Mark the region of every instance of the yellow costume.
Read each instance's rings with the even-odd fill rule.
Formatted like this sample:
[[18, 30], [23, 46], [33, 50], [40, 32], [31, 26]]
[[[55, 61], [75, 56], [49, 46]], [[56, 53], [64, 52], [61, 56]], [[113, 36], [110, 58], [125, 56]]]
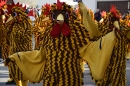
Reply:
[[[126, 61], [125, 56], [126, 58], [126, 53], [127, 49], [126, 46], [129, 42], [130, 34], [129, 32], [130, 28], [128, 25], [129, 24], [121, 24], [119, 27], [118, 22], [122, 23], [118, 20], [120, 20], [120, 15], [119, 10], [118, 12], [114, 6], [112, 6], [111, 11], [111, 12], [106, 15], [108, 16], [105, 16], [103, 22], [101, 23], [95, 24], [95, 23], [90, 16], [90, 15], [87, 10], [85, 6], [80, 2], [79, 4], [83, 19], [83, 23], [85, 27], [89, 31], [91, 36], [96, 36], [96, 37], [100, 36], [98, 37], [111, 33], [111, 30], [112, 32], [114, 28], [116, 29], [116, 33], [115, 33], [117, 38], [115, 43], [114, 46], [114, 51], [113, 49], [112, 54], [110, 62], [108, 66], [102, 79], [100, 80], [96, 80], [96, 84], [99, 86], [105, 86], [109, 85], [114, 86], [126, 86]], [[93, 74], [92, 72], [92, 76], [93, 78]], [[123, 29], [121, 28], [122, 26], [123, 28]], [[87, 12], [87, 16], [86, 14]], [[95, 33], [94, 31], [95, 29]], [[108, 45], [110, 45], [109, 43]], [[93, 79], [95, 79], [94, 77]], [[91, 67], [90, 68], [91, 70]]]
[[[4, 26], [3, 20], [2, 17], [4, 15], [0, 14], [0, 47], [3, 47], [4, 41], [5, 40], [5, 27]], [[5, 59], [2, 55], [3, 59]], [[4, 54], [1, 52], [2, 54]], [[2, 51], [4, 51], [2, 50]], [[3, 49], [3, 48], [2, 48]]]
[[[32, 29], [31, 22], [27, 15], [24, 11], [25, 10], [24, 6], [22, 9], [22, 5], [18, 3], [15, 6], [14, 2], [12, 5], [8, 5], [8, 13], [12, 14], [8, 19], [6, 23], [6, 27], [8, 27], [5, 29], [8, 29], [8, 38], [7, 36], [10, 47], [8, 47], [9, 51], [9, 55], [11, 55], [17, 52], [26, 51], [31, 51], [32, 49]], [[14, 79], [18, 86], [19, 86], [19, 82], [17, 81], [22, 80], [26, 80], [26, 78], [22, 76], [24, 75], [20, 72], [18, 67], [16, 66], [18, 65], [10, 65], [12, 66], [8, 66], [9, 70], [9, 72], [10, 76]], [[10, 72], [15, 71], [15, 75], [14, 75]], [[12, 69], [10, 68], [13, 67]], [[16, 70], [13, 70], [14, 69]]]
[[[8, 13], [7, 8], [7, 3], [6, 5], [7, 0], [1, 0], [0, 3], [0, 10], [1, 8], [0, 17], [0, 22], [1, 26], [0, 31], [0, 40], [1, 52], [3, 60], [6, 60], [4, 59], [8, 58], [9, 54], [9, 46], [10, 46], [8, 41], [7, 41], [9, 33], [6, 32], [8, 31], [6, 26], [6, 22], [8, 18], [8, 16], [7, 11]], [[15, 83], [13, 79], [11, 78], [5, 83], [8, 84], [14, 84]]]
[[[41, 50], [37, 50], [25, 52], [19, 52], [12, 55], [9, 57], [11, 58], [7, 59], [12, 61], [5, 61], [7, 62], [9, 66], [16, 63], [16, 64], [22, 72], [25, 77], [32, 82], [38, 82], [42, 80], [43, 80], [43, 86], [82, 86], [82, 72], [80, 64], [81, 60], [85, 60], [89, 64], [93, 78], [96, 80], [101, 80], [104, 76], [107, 67], [110, 61], [111, 56], [116, 40], [115, 32], [114, 30], [106, 35], [106, 36], [102, 37], [102, 46], [101, 50], [99, 46], [100, 46], [101, 38], [97, 41], [93, 41], [93, 38], [89, 35], [87, 30], [85, 29], [83, 24], [79, 23], [79, 21], [77, 21], [77, 16], [73, 15], [72, 8], [65, 3], [62, 3], [58, 1], [57, 4], [55, 4], [51, 6], [50, 15], [53, 15], [53, 19], [49, 19], [52, 21], [49, 26], [45, 31], [43, 35], [43, 43], [40, 49]], [[91, 33], [96, 33], [94, 29]], [[12, 75], [16, 73], [12, 71]]]
[[[121, 20], [120, 21], [122, 28], [122, 29], [127, 28], [127, 29], [130, 28], [130, 14], [128, 15], [123, 19]], [[129, 42], [127, 46], [126, 59], [129, 60], [130, 58], [130, 44]], [[128, 32], [126, 36], [126, 37], [130, 39], [130, 32]], [[130, 41], [130, 40], [129, 39], [129, 41]]]
[[1, 40], [2, 45], [1, 43], [2, 51], [2, 56], [4, 60], [9, 56], [9, 51], [8, 46], [9, 48], [9, 43], [7, 41], [7, 33], [8, 35], [7, 30], [5, 25], [7, 25], [5, 23], [8, 17], [7, 12], [7, 3], [6, 5], [7, 0], [3, 0], [0, 2], [1, 16], [1, 26], [0, 37], [2, 37], [2, 42]]
[[42, 14], [38, 17], [34, 23], [34, 28], [33, 26], [34, 31], [35, 41], [35, 49], [40, 49], [40, 47], [42, 43], [42, 38], [44, 37], [42, 37], [45, 30], [49, 25], [49, 23], [52, 21], [49, 20], [49, 16], [47, 15], [45, 11], [46, 9], [50, 10], [50, 4], [44, 4], [46, 5], [42, 6]]

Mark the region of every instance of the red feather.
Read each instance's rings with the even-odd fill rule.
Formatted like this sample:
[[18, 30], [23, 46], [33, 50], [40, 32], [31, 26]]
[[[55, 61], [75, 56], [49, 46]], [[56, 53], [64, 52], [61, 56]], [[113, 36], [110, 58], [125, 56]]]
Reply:
[[24, 10], [26, 10], [26, 4], [23, 8], [22, 6], [23, 5], [18, 2], [16, 5], [14, 2], [10, 5], [8, 5], [7, 11], [8, 9], [8, 14], [11, 14], [11, 10], [14, 6], [22, 8]]
[[57, 9], [59, 10], [63, 9], [62, 8], [63, 3], [61, 2], [59, 1], [61, 0], [57, 0]]
[[26, 10], [26, 4], [23, 8], [23, 10]]
[[116, 7], [113, 5], [112, 4], [110, 11], [115, 17], [119, 18], [121, 16], [118, 15]]
[[42, 5], [43, 9], [45, 6], [45, 12], [42, 14], [46, 15], [49, 15], [51, 5], [47, 3], [43, 6]]
[[7, 0], [0, 0], [0, 8], [7, 3]]

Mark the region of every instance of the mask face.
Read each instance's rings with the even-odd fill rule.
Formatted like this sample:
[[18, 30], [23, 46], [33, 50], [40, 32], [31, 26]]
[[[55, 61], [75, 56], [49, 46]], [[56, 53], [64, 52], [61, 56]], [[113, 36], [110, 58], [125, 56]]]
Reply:
[[61, 14], [65, 17], [63, 18], [67, 18], [68, 20], [69, 16], [68, 12], [65, 12], [61, 10], [57, 10], [53, 12], [55, 13], [52, 14], [52, 19], [55, 20], [56, 20], [57, 16], [60, 14]]
[[68, 12], [67, 12], [60, 10], [55, 10], [52, 15], [52, 19], [58, 23], [59, 24], [63, 24], [64, 22], [68, 24], [69, 16]]

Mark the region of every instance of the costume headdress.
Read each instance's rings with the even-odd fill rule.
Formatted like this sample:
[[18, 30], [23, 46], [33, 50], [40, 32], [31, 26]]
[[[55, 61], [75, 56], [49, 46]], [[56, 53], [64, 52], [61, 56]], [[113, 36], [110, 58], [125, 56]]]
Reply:
[[60, 0], [57, 0], [57, 3], [55, 3], [52, 5], [51, 6], [50, 13], [52, 13], [56, 10], [62, 10], [68, 12], [68, 13], [73, 12], [73, 8], [71, 8], [71, 6], [66, 4], [65, 2], [60, 2]]
[[0, 0], [0, 8], [7, 3], [7, 0]]
[[120, 18], [120, 16], [115, 6], [113, 5], [112, 4], [110, 11], [113, 16], [117, 18]]
[[14, 2], [10, 5], [8, 5], [8, 14], [11, 14], [11, 10], [15, 7], [18, 7], [24, 10], [26, 10], [26, 4], [23, 8], [22, 6], [23, 5], [18, 2], [16, 5]]
[[42, 6], [43, 11], [43, 15], [49, 15], [50, 10], [51, 6], [50, 4], [46, 3], [46, 4]]
[[[72, 15], [73, 11], [73, 7], [72, 9], [71, 6], [66, 4], [65, 2], [60, 2], [60, 0], [57, 0], [57, 3], [55, 3], [52, 5], [51, 6], [50, 15], [52, 16], [52, 20], [55, 20], [56, 16], [56, 12], [55, 14], [56, 10], [57, 12], [62, 11], [61, 15], [63, 12], [64, 16], [65, 17], [66, 17], [65, 21], [64, 22], [61, 27], [59, 24], [55, 23], [54, 24], [54, 25], [50, 34], [53, 38], [57, 37], [62, 33], [63, 36], [68, 36], [71, 32], [68, 24], [67, 21], [70, 19], [75, 20], [69, 16]], [[68, 20], [66, 21], [67, 18]]]

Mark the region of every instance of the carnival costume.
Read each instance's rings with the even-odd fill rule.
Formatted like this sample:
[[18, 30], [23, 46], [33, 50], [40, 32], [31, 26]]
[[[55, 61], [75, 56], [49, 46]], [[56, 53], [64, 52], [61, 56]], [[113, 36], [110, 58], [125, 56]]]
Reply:
[[[10, 47], [8, 40], [7, 42], [8, 36], [8, 32], [7, 34], [8, 31], [6, 27], [6, 22], [8, 18], [9, 15], [6, 13], [8, 12], [7, 7], [7, 3], [6, 5], [7, 0], [0, 0], [0, 14], [1, 12], [0, 17], [0, 26], [1, 24], [0, 33], [0, 40], [1, 52], [3, 60], [5, 60], [9, 55], [9, 45]], [[13, 79], [11, 78], [5, 83], [8, 84], [14, 84], [15, 83]]]
[[[130, 28], [130, 14], [125, 17], [125, 18], [120, 20], [121, 27], [122, 31], [124, 28]], [[130, 58], [130, 42], [127, 46], [126, 59], [129, 60]], [[126, 36], [128, 39], [130, 36], [129, 37], [130, 32], [129, 31], [128, 34]]]
[[38, 17], [34, 23], [34, 28], [33, 26], [34, 31], [35, 41], [35, 49], [40, 49], [40, 47], [42, 44], [43, 34], [45, 30], [49, 25], [51, 22], [49, 18], [48, 13], [46, 13], [47, 8], [49, 11], [50, 9], [50, 7], [51, 5], [47, 3], [43, 6], [42, 7], [42, 12], [40, 16]]
[[6, 5], [7, 0], [2, 0], [0, 1], [1, 13], [1, 20], [2, 18], [1, 23], [1, 30], [3, 31], [0, 31], [1, 33], [0, 34], [3, 40], [2, 41], [2, 58], [5, 60], [9, 55], [9, 48], [8, 50], [9, 44], [6, 39], [7, 39], [7, 33], [6, 24], [5, 24], [8, 18], [8, 16], [7, 11], [8, 13], [7, 8], [7, 3]]
[[[18, 52], [27, 51], [31, 51], [32, 49], [32, 31], [33, 33], [32, 29], [31, 20], [30, 20], [25, 12], [26, 7], [23, 7], [22, 9], [22, 4], [17, 3], [17, 4], [12, 3], [11, 5], [8, 5], [8, 13], [12, 15], [8, 18], [8, 19], [6, 23], [6, 29], [8, 29], [8, 32], [7, 33], [9, 34], [8, 39], [10, 47], [8, 48], [9, 50], [9, 55], [11, 55]], [[17, 85], [19, 84], [19, 80], [26, 80], [26, 78], [24, 78], [21, 72], [20, 72], [18, 67], [16, 66], [18, 65], [13, 64], [9, 66], [8, 65], [9, 71], [10, 76], [14, 79]], [[13, 72], [11, 71], [15, 71], [15, 75], [11, 73]]]
[[[1, 53], [3, 54], [2, 50], [4, 49], [2, 49], [5, 42], [3, 41], [5, 41], [5, 37], [6, 33], [4, 22], [5, 22], [5, 13], [4, 8], [6, 4], [6, 1], [1, 0], [0, 3], [0, 48], [1, 46], [0, 50], [1, 48]], [[2, 58], [4, 59], [6, 58], [2, 55]]]
[[[114, 86], [126, 86], [126, 58], [125, 60], [126, 55], [127, 47], [126, 47], [129, 42], [129, 39], [130, 35], [129, 37], [130, 33], [129, 35], [130, 27], [129, 28], [128, 24], [121, 24], [120, 26], [124, 28], [122, 29], [118, 26], [117, 25], [118, 22], [120, 22], [120, 15], [119, 11], [116, 10], [116, 7], [112, 6], [111, 10], [110, 11], [104, 19], [102, 23], [98, 24], [98, 30], [99, 28], [101, 32], [101, 36], [104, 35], [108, 34], [109, 33], [115, 28], [116, 28], [116, 32], [115, 32], [117, 39], [116, 38], [116, 43], [114, 45], [114, 49], [112, 53], [110, 62], [105, 72], [105, 74], [102, 80], [100, 81], [101, 80], [96, 80], [96, 84], [99, 86], [105, 86], [109, 85]], [[88, 28], [88, 25], [87, 27], [86, 22], [89, 23], [90, 21], [88, 17], [85, 13], [87, 10], [83, 4], [84, 3], [80, 3], [80, 8], [83, 13], [83, 17], [84, 22], [83, 22], [86, 28]], [[95, 27], [96, 26], [95, 22], [93, 22], [93, 26], [89, 26], [92, 27], [94, 26], [95, 23]], [[93, 33], [90, 34], [94, 35]], [[115, 24], [116, 26], [116, 27], [114, 26]], [[97, 36], [99, 36], [98, 33]], [[95, 29], [94, 27], [93, 29]], [[89, 31], [91, 31], [90, 29]], [[91, 70], [91, 67], [90, 68]]]
[[[49, 27], [44, 31], [43, 38], [43, 43], [39, 50], [35, 50], [26, 52], [19, 52], [12, 55], [6, 61], [6, 62], [9, 66], [16, 63], [16, 64], [20, 69], [25, 77], [32, 82], [39, 82], [43, 79], [43, 86], [82, 86], [82, 81], [83, 83], [82, 76], [82, 72], [80, 64], [81, 59], [85, 60], [88, 64], [90, 67], [92, 75], [95, 80], [101, 80], [104, 76], [107, 67], [109, 63], [114, 46], [114, 45], [116, 41], [115, 30], [102, 37], [102, 47], [100, 50], [100, 45], [101, 39], [97, 40], [96, 42], [94, 38], [93, 39], [94, 34], [89, 35], [89, 33], [86, 29], [83, 24], [78, 21], [77, 20], [77, 16], [74, 15], [73, 10], [70, 6], [63, 2], [63, 3], [59, 2], [59, 0], [57, 0], [57, 5], [56, 3], [51, 6], [51, 10], [47, 12], [49, 12], [51, 22]], [[96, 33], [95, 30], [91, 31], [91, 33]], [[15, 74], [14, 72], [11, 73]], [[91, 29], [93, 28], [88, 28]]]

